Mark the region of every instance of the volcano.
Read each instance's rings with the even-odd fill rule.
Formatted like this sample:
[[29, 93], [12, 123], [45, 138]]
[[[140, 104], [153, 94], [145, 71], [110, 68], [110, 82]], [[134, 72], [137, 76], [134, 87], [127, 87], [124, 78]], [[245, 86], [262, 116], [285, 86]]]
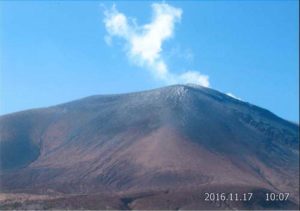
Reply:
[[[0, 148], [1, 152], [0, 179], [0, 209], [162, 209], [299, 209], [299, 125], [285, 120], [264, 109], [231, 97], [215, 90], [194, 85], [175, 85], [152, 90], [126, 94], [98, 95], [50, 107], [30, 110], [0, 116]], [[234, 194], [238, 195], [238, 199], [212, 200], [211, 195], [216, 197], [217, 193]], [[241, 198], [246, 193], [252, 193], [253, 197], [247, 201]], [[284, 200], [277, 198], [281, 193], [287, 194]], [[274, 200], [265, 198], [272, 193], [276, 196]]]

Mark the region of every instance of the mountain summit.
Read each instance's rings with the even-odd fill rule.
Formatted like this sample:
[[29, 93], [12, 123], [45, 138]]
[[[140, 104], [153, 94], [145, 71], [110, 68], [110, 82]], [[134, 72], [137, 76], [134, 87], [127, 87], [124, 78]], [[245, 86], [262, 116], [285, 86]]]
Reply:
[[[93, 96], [63, 104], [46, 108], [29, 110], [6, 115], [0, 117], [0, 139], [1, 164], [0, 168], [1, 192], [13, 194], [19, 193], [34, 194], [42, 194], [45, 198], [37, 200], [29, 200], [26, 205], [22, 204], [19, 208], [34, 206], [38, 208], [50, 208], [119, 209], [178, 209], [271, 208], [285, 208], [292, 209], [299, 206], [299, 126], [278, 117], [269, 111], [231, 97], [217, 91], [199, 86], [187, 85], [175, 85], [153, 90], [126, 94]], [[260, 196], [250, 202], [225, 203], [220, 205], [203, 201], [203, 192], [215, 193], [220, 192], [231, 192], [236, 193], [253, 192]], [[263, 200], [263, 194], [268, 192], [281, 193], [290, 192], [289, 201], [268, 203]], [[8, 202], [3, 208], [11, 206]]]

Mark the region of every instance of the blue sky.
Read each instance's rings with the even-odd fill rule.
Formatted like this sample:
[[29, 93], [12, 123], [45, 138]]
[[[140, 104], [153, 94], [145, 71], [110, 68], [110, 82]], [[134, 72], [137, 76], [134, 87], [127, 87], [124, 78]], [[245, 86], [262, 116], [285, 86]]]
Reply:
[[[299, 48], [298, 1], [181, 1], [164, 1], [166, 7], [162, 7], [162, 2], [140, 1], [127, 2], [123, 1], [109, 2], [85, 1], [38, 2], [0, 1], [0, 113], [4, 114], [27, 109], [53, 105], [96, 94], [122, 93], [150, 89], [174, 83], [198, 82], [225, 93], [232, 93], [243, 100], [265, 108], [286, 119], [298, 122], [299, 110]], [[165, 34], [160, 37], [155, 36], [157, 48], [150, 47], [150, 51], [140, 47], [139, 43], [148, 40], [144, 37], [159, 28], [159, 18], [167, 13], [167, 27], [163, 27]], [[121, 33], [120, 28], [115, 29], [111, 22], [116, 15], [120, 15], [127, 20], [127, 31]], [[136, 38], [140, 41], [134, 48]], [[153, 4], [160, 5], [155, 10]], [[167, 73], [159, 74], [160, 70]]]

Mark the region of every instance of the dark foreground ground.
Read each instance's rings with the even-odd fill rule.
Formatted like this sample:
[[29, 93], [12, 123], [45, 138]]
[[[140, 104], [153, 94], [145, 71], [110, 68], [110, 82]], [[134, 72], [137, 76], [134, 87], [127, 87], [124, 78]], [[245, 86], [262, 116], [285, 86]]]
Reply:
[[[28, 194], [22, 193], [0, 194], [0, 209], [3, 210], [20, 209], [24, 210], [29, 209], [56, 209], [97, 210], [299, 210], [299, 204], [291, 199], [280, 201], [276, 200], [271, 202], [266, 200], [265, 193], [269, 191], [256, 188], [234, 188], [226, 187], [220, 188], [205, 187], [195, 190], [172, 190], [141, 192], [106, 194], [102, 193], [86, 194], [68, 194], [50, 193], [47, 195]], [[214, 193], [222, 192], [229, 193], [228, 190], [231, 190], [231, 192], [239, 194], [239, 199], [231, 201], [228, 197], [225, 201], [206, 201], [205, 192]], [[243, 201], [243, 193], [253, 193], [253, 197], [249, 200]]]

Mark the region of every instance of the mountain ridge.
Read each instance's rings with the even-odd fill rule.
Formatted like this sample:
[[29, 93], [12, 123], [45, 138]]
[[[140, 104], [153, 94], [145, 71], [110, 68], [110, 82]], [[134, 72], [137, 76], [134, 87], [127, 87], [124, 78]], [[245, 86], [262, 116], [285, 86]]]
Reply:
[[252, 103], [235, 98], [215, 89], [210, 88], [195, 84], [174, 84], [176, 85], [172, 85], [164, 87], [160, 87], [147, 90], [144, 90], [132, 92], [127, 93], [127, 92], [123, 93], [105, 94], [97, 94], [84, 97], [77, 99], [71, 100], [67, 102], [60, 103], [49, 106], [45, 106], [36, 108], [22, 110], [14, 112], [4, 114], [0, 115], [0, 117], [17, 114], [17, 113], [22, 112], [28, 111], [28, 112], [32, 111], [45, 109], [54, 107], [58, 107], [67, 104], [74, 103], [79, 101], [92, 99], [95, 98], [112, 97], [127, 96], [139, 94], [150, 93], [148, 92], [158, 91], [162, 89], [177, 88], [181, 89], [182, 88], [191, 89], [195, 89], [199, 91], [202, 90], [206, 90], [206, 94], [208, 90], [212, 93], [224, 95], [226, 97], [230, 99], [234, 102], [243, 104], [263, 111], [264, 112], [268, 112], [280, 119], [281, 119], [297, 126], [299, 126], [299, 123], [291, 121], [282, 117], [267, 109], [260, 106], [258, 106]]

